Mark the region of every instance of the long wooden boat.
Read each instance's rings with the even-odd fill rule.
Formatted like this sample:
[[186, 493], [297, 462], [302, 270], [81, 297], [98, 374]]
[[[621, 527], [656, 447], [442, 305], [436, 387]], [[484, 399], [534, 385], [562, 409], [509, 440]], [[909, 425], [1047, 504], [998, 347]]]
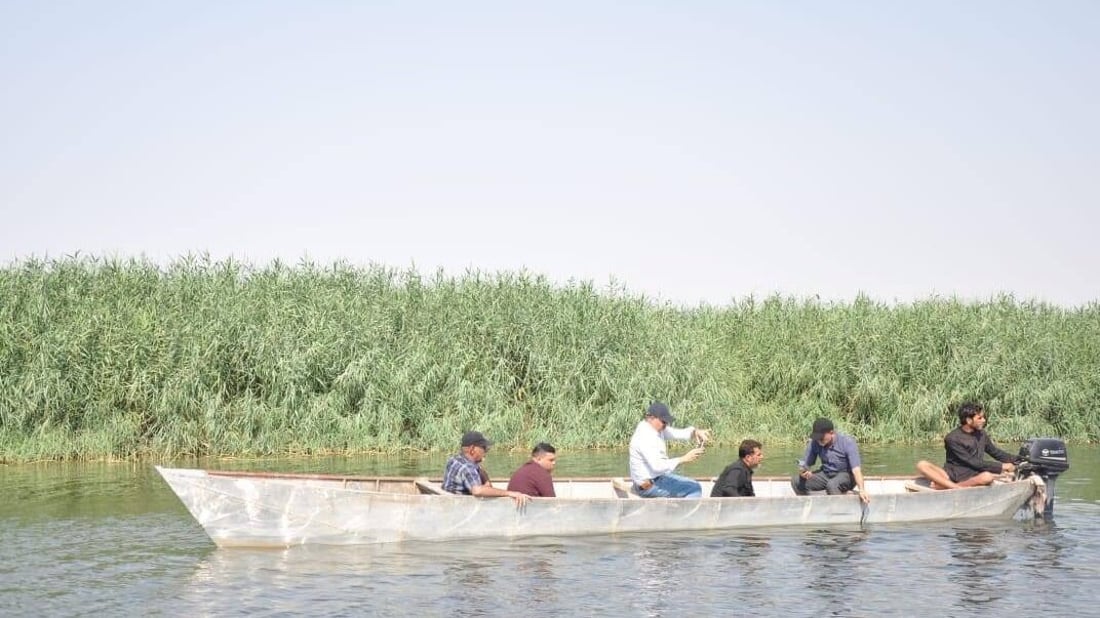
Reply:
[[[872, 502], [866, 508], [856, 494], [795, 496], [787, 478], [755, 479], [756, 498], [642, 499], [631, 493], [622, 479], [596, 478], [555, 479], [556, 498], [534, 498], [520, 508], [509, 498], [479, 498], [442, 493], [437, 482], [401, 477], [366, 477], [167, 468], [156, 469], [217, 546], [289, 546], [303, 544], [370, 544], [416, 540], [433, 541], [495, 537], [567, 536], [656, 531], [699, 531], [771, 526], [815, 526], [976, 519], [1009, 519], [1036, 497], [1041, 511], [1043, 481], [1036, 477], [978, 488], [915, 491], [910, 477], [873, 477], [865, 481]], [[713, 479], [700, 479], [708, 496]]]

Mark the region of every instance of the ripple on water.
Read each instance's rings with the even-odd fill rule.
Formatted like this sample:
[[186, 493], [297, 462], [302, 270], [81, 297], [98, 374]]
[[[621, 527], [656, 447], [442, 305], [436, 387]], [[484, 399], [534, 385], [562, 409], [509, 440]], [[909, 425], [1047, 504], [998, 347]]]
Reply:
[[0, 505], [0, 615], [196, 615], [200, 616], [363, 615], [425, 616], [459, 614], [508, 617], [520, 611], [574, 615], [669, 616], [689, 611], [703, 615], [728, 614], [874, 616], [944, 616], [1007, 615], [1041, 606], [1046, 614], [1090, 615], [1100, 597], [1093, 584], [1100, 579], [1100, 505], [1071, 491], [1057, 506], [1055, 523], [1015, 522], [971, 524], [879, 525], [866, 529], [763, 529], [733, 533], [624, 535], [568, 539], [555, 538], [461, 543], [416, 543], [369, 547], [303, 547], [284, 550], [217, 550], [156, 476], [113, 469], [84, 481], [67, 471], [53, 482], [38, 472], [0, 476], [0, 488], [9, 499]]

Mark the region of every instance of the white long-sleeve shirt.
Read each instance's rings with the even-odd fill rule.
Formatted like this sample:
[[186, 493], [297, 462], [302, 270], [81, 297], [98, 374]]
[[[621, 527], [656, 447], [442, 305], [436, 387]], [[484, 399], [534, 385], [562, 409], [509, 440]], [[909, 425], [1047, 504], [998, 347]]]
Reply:
[[636, 427], [631, 439], [629, 449], [629, 470], [632, 481], [637, 483], [670, 473], [681, 463], [681, 458], [668, 458], [665, 439], [674, 439], [687, 441], [691, 439], [695, 430], [693, 426], [682, 428], [666, 426], [664, 430], [659, 432], [647, 420], [642, 420]]

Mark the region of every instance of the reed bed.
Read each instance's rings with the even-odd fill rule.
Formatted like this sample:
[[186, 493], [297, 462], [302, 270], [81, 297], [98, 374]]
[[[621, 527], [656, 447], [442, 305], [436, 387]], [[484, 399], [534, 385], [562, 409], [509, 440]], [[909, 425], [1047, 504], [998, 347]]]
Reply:
[[1003, 443], [1029, 436], [1059, 436], [1076, 441], [1096, 441], [1100, 430], [1100, 305], [1066, 309], [1005, 296], [978, 304], [939, 298], [903, 305], [883, 305], [861, 297], [845, 304], [776, 297], [744, 299], [723, 307], [676, 308], [613, 286], [601, 289], [585, 281], [557, 287], [539, 274], [469, 272], [458, 278], [376, 266], [275, 262], [261, 267], [191, 255], [163, 267], [140, 259], [74, 258], [24, 261], [0, 268], [0, 460], [268, 455], [454, 449], [462, 430], [479, 428], [504, 447], [525, 448], [541, 439], [569, 448], [624, 447], [650, 399], [667, 400], [682, 422], [712, 428], [719, 442], [732, 445], [749, 436], [772, 442], [803, 441], [814, 416], [827, 415], [860, 440], [885, 443], [935, 441], [954, 426], [953, 407], [965, 399], [981, 400], [991, 412], [990, 431]]

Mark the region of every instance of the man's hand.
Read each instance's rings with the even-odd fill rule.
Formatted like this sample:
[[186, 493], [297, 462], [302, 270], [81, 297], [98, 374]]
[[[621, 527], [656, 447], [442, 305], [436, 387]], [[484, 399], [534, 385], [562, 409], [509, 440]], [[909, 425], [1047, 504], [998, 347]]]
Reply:
[[520, 492], [512, 491], [496, 488], [486, 485], [478, 485], [471, 488], [471, 492], [473, 496], [486, 498], [497, 497], [511, 497], [515, 502], [517, 507], [525, 505], [528, 501], [530, 497]]
[[701, 447], [696, 447], [685, 454], [681, 458], [681, 463], [689, 463], [696, 460], [696, 459], [705, 453], [705, 448]]
[[695, 429], [693, 437], [694, 441], [700, 444], [704, 444], [709, 441], [711, 437], [709, 430], [701, 429]]
[[1016, 470], [1016, 466], [1012, 463], [1006, 463], [1002, 463], [1002, 472], [1007, 473], [1012, 473]]
[[855, 484], [859, 491], [860, 498], [864, 504], [870, 504], [870, 496], [867, 492], [861, 467], [855, 467], [850, 470], [855, 481]]

